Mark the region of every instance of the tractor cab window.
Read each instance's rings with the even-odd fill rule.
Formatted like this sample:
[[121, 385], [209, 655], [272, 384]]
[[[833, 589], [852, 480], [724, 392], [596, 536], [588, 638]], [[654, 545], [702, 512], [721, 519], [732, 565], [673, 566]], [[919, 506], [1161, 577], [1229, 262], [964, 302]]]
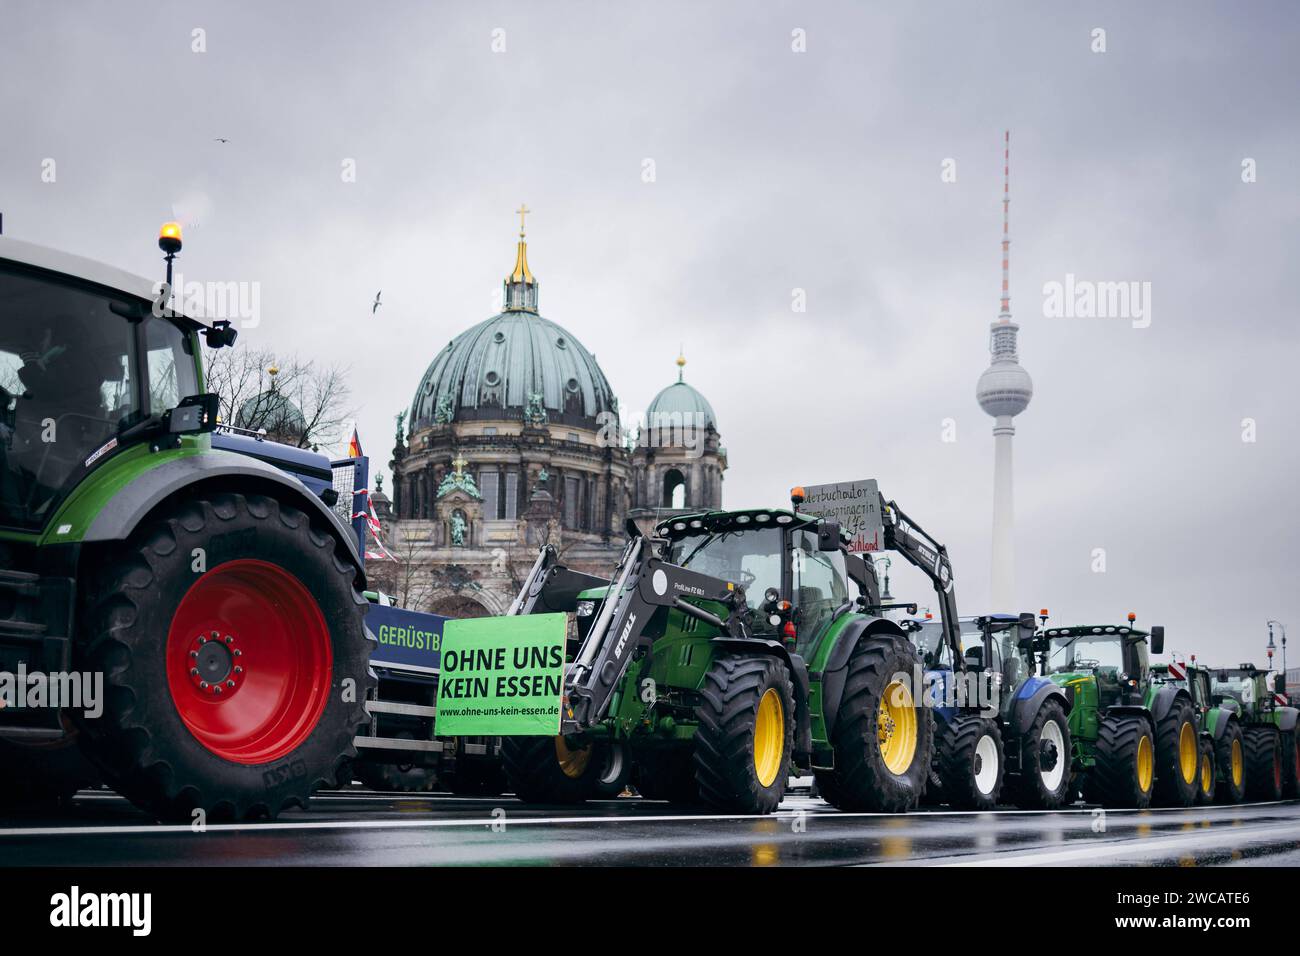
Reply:
[[[666, 561], [724, 580], [738, 583], [745, 588], [747, 605], [753, 610], [760, 611], [765, 591], [769, 588], [780, 590], [782, 557], [781, 530], [775, 527], [752, 527], [743, 529], [708, 532], [679, 539], [671, 544]], [[760, 613], [755, 618], [756, 627], [767, 619]]]
[[797, 650], [807, 658], [811, 656], [833, 614], [849, 600], [844, 552], [838, 550], [825, 552], [819, 550], [817, 534], [800, 530], [793, 535], [792, 576], [794, 602], [797, 612]]
[[[0, 268], [0, 526], [39, 530], [83, 474], [115, 451], [120, 433], [150, 413], [140, 405], [135, 324], [110, 308], [111, 296], [82, 286], [21, 271]], [[197, 389], [193, 359], [185, 354], [185, 335], [169, 321], [150, 317], [145, 319], [147, 354], [159, 362], [150, 372], [150, 393], [166, 410]], [[138, 304], [120, 300], [118, 307], [138, 308]]]
[[1254, 677], [1244, 672], [1235, 672], [1228, 671], [1221, 680], [1217, 673], [1212, 682], [1212, 693], [1218, 698], [1229, 698], [1246, 707], [1252, 706], [1256, 701], [1256, 690]]

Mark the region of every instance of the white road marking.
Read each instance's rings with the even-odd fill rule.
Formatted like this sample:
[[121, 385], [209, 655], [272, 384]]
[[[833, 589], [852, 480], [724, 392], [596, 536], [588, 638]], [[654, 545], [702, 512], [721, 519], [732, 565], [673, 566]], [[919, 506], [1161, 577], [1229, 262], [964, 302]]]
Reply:
[[[231, 832], [341, 830], [426, 829], [487, 827], [501, 824], [502, 818], [489, 817], [463, 820], [418, 819], [414, 820], [338, 820], [285, 821], [209, 824], [204, 831], [197, 831], [189, 824], [152, 824], [51, 827], [18, 827], [0, 828], [0, 837], [128, 835], [171, 835]], [[797, 808], [779, 810], [773, 815], [737, 814], [652, 814], [534, 817], [512, 816], [508, 808], [524, 806], [511, 799], [503, 802], [501, 809], [507, 809], [506, 824], [511, 827], [581, 824], [655, 823], [788, 820], [801, 810]], [[823, 804], [826, 809], [817, 812], [833, 820], [889, 818], [920, 821], [930, 817], [961, 817], [980, 816], [994, 818], [1050, 813], [1065, 816], [1091, 815], [1092, 809], [1053, 811], [1000, 810], [991, 812], [973, 811], [938, 811], [909, 814], [862, 812], [839, 812]], [[1197, 813], [1240, 813], [1244, 806], [1257, 807], [1281, 805], [1283, 801], [1259, 804], [1214, 806], [1193, 809], [1165, 808], [1190, 815]], [[1107, 810], [1108, 815], [1160, 812], [1156, 810]]]
[[[1300, 823], [1267, 827], [1235, 827], [1230, 830], [1211, 830], [1196, 834], [1162, 837], [1111, 840], [1064, 850], [1013, 852], [985, 855], [933, 865], [945, 867], [1006, 867], [1058, 865], [1098, 858], [1110, 858], [1139, 855], [1148, 856], [1158, 853], [1207, 847], [1228, 842], [1239, 847], [1244, 840], [1253, 841], [1284, 837], [1300, 841]], [[924, 865], [926, 861], [922, 858], [911, 862]]]

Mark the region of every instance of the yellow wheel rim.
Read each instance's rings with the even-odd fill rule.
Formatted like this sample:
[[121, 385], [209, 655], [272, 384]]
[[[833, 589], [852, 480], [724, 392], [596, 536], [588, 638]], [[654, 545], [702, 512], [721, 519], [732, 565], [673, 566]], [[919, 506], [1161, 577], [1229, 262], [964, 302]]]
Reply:
[[784, 744], [784, 712], [780, 698], [775, 688], [768, 688], [759, 701], [754, 730], [754, 763], [756, 775], [761, 786], [768, 787], [774, 782], [781, 768]]
[[1244, 763], [1241, 743], [1239, 739], [1233, 741], [1231, 747], [1231, 774], [1234, 787], [1241, 787], [1244, 774]]
[[557, 760], [561, 770], [566, 777], [573, 779], [580, 779], [587, 769], [591, 756], [591, 747], [573, 748], [569, 747], [563, 736], [556, 736], [555, 745]]
[[1210, 757], [1206, 753], [1201, 762], [1201, 787], [1203, 794], [1208, 795], [1213, 791], [1213, 777]]
[[1190, 784], [1195, 780], [1199, 754], [1197, 744], [1195, 731], [1191, 722], [1184, 722], [1181, 727], [1179, 735], [1179, 768], [1185, 782]]
[[913, 763], [917, 746], [917, 719], [912, 693], [901, 680], [896, 680], [887, 685], [882, 696], [878, 716], [878, 739], [883, 761], [890, 772], [899, 776], [907, 771]]
[[1137, 780], [1142, 791], [1148, 791], [1151, 787], [1153, 779], [1153, 749], [1150, 736], [1143, 733], [1139, 740], [1137, 751]]

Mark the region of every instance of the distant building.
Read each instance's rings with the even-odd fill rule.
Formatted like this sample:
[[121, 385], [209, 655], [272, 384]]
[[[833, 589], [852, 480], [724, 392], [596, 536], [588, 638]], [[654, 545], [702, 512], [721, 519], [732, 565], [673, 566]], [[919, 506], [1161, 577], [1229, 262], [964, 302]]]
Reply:
[[463, 618], [505, 612], [543, 543], [555, 545], [567, 565], [595, 574], [610, 574], [625, 542], [625, 522], [630, 518], [646, 527], [673, 510], [720, 508], [726, 459], [710, 402], [682, 378], [683, 357], [678, 359], [678, 380], [661, 391], [651, 404], [641, 429], [625, 429], [614, 392], [595, 358], [574, 335], [538, 312], [538, 282], [528, 264], [522, 217], [515, 266], [504, 282], [504, 310], [457, 335], [435, 356], [417, 387], [408, 415], [400, 420], [392, 461], [392, 498], [376, 495], [376, 508], [386, 526], [390, 551], [416, 573], [406, 575], [408, 605]]

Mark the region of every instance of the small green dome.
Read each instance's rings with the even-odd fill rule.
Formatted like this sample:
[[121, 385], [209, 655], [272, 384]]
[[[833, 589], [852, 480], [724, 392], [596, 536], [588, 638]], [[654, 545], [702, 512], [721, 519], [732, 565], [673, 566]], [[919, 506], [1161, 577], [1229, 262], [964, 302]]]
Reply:
[[237, 427], [252, 430], [264, 429], [271, 434], [293, 434], [300, 435], [305, 432], [307, 427], [304, 415], [298, 407], [279, 390], [271, 389], [248, 398], [237, 410], [233, 424]]
[[646, 424], [652, 428], [662, 424], [668, 424], [679, 420], [686, 425], [697, 425], [717, 429], [716, 417], [708, 400], [698, 391], [683, 381], [679, 380], [660, 391], [652, 401], [647, 411]]

